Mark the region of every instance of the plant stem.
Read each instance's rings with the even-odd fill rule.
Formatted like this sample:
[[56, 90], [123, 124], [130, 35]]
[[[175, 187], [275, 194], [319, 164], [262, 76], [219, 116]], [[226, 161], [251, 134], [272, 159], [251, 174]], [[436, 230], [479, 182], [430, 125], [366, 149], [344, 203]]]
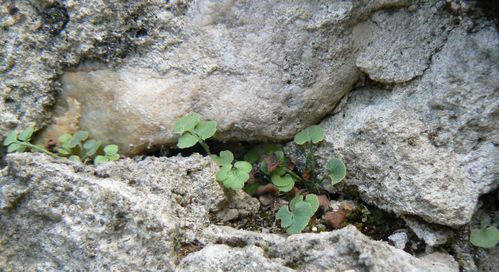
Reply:
[[212, 153], [210, 151], [209, 147], [204, 140], [200, 139], [199, 138], [199, 142], [202, 147], [208, 155], [212, 155]]
[[296, 174], [292, 171], [286, 168], [284, 168], [287, 173], [294, 177], [294, 178], [303, 182], [305, 182], [305, 180]]
[[59, 158], [59, 156], [45, 149], [27, 142], [16, 141], [16, 143], [23, 145], [30, 148], [46, 154], [54, 158]]

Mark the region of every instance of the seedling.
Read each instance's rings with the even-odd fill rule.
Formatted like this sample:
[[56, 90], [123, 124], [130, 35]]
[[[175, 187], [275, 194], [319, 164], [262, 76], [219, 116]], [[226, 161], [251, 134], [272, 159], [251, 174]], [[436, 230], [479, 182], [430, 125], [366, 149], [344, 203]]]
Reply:
[[326, 167], [326, 169], [329, 174], [329, 178], [330, 178], [333, 185], [334, 185], [340, 182], [345, 178], [346, 174], [346, 167], [343, 161], [337, 158], [332, 158], [327, 162]]
[[281, 227], [286, 229], [288, 234], [296, 234], [302, 232], [303, 230], [308, 224], [310, 220], [317, 210], [319, 206], [319, 201], [316, 195], [312, 194], [307, 195], [303, 201], [303, 196], [298, 194], [297, 196], [290, 201], [289, 206], [285, 205], [280, 208], [276, 215], [276, 219], [281, 220]]
[[[41, 145], [34, 145], [30, 143], [31, 138], [34, 132], [34, 128], [30, 127], [21, 132], [18, 137], [17, 131], [12, 131], [8, 134], [3, 143], [7, 147], [7, 152], [23, 152], [29, 149], [32, 151], [41, 152], [56, 158], [66, 157], [74, 161], [81, 161], [85, 162], [92, 161], [93, 156], [97, 153], [101, 145], [101, 142], [93, 139], [88, 139], [88, 133], [85, 131], [79, 131], [72, 135], [67, 133], [62, 135], [58, 138], [59, 142], [59, 145], [57, 149], [57, 154], [51, 152]], [[105, 159], [99, 158], [99, 162], [114, 160], [119, 159], [118, 148], [116, 145], [109, 145], [104, 148], [105, 155], [96, 157], [105, 157]], [[97, 163], [97, 159], [93, 162]]]
[[115, 161], [119, 159], [120, 157], [121, 156], [117, 153], [119, 149], [117, 145], [111, 144], [113, 145], [108, 145], [103, 148], [105, 155], [99, 155], [95, 157], [94, 162], [96, 164], [101, 164], [105, 162], [111, 161]]
[[193, 112], [183, 117], [175, 123], [174, 130], [175, 133], [181, 134], [181, 136], [179, 137], [177, 146], [182, 149], [191, 147], [198, 143], [203, 147], [207, 154], [212, 155], [209, 148], [205, 141], [216, 133], [217, 123], [216, 121], [201, 121], [199, 114]]
[[252, 169], [252, 165], [245, 161], [236, 161], [233, 165], [232, 163], [234, 159], [232, 152], [228, 151], [222, 151], [219, 156], [213, 155], [211, 156], [214, 161], [220, 166], [220, 168], [216, 175], [216, 180], [222, 182], [225, 187], [236, 190], [243, 188], [245, 183], [249, 178], [249, 174]]
[[33, 127], [28, 127], [19, 134], [14, 130], [8, 133], [6, 137], [3, 142], [3, 146], [7, 146], [7, 153], [20, 152], [25, 152], [28, 148], [32, 150], [30, 151], [35, 151], [44, 153], [57, 159], [57, 155], [47, 150], [42, 146], [34, 145], [30, 143], [31, 138], [34, 132]]
[[492, 248], [496, 246], [496, 245], [499, 241], [499, 230], [494, 226], [490, 226], [486, 228], [477, 229], [473, 229], [471, 230], [470, 241], [472, 244], [478, 247], [488, 248]]

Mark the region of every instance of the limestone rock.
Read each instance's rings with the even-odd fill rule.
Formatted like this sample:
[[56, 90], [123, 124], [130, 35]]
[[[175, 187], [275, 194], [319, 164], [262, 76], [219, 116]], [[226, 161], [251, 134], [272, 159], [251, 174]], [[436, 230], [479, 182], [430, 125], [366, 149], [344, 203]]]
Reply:
[[[284, 237], [276, 235], [255, 234], [250, 232], [239, 231], [224, 227], [220, 228], [211, 227], [204, 233], [216, 233], [205, 236], [218, 244], [210, 244], [200, 251], [191, 254], [184, 258], [179, 266], [181, 271], [193, 271], [199, 267], [212, 271], [225, 270], [233, 264], [237, 271], [245, 263], [247, 268], [242, 270], [248, 271], [270, 271], [274, 269], [278, 271], [346, 271], [350, 269], [357, 271], [367, 270], [372, 271], [400, 271], [401, 267], [405, 271], [433, 271], [437, 267], [442, 268], [438, 271], [459, 271], [457, 264], [452, 257], [442, 253], [442, 259], [421, 260], [412, 256], [405, 252], [394, 248], [383, 242], [373, 241], [362, 234], [353, 226], [348, 226], [340, 230], [315, 234], [301, 234]], [[255, 267], [254, 263], [260, 264], [262, 270]], [[232, 241], [230, 237], [238, 239]]]
[[[400, 215], [416, 215], [429, 222], [450, 226], [459, 226], [469, 222], [480, 194], [491, 191], [498, 186], [499, 164], [499, 121], [498, 117], [499, 106], [499, 37], [494, 27], [485, 28], [475, 33], [468, 33], [459, 27], [453, 29], [441, 51], [432, 55], [432, 63], [422, 76], [404, 85], [396, 85], [391, 91], [375, 87], [361, 88], [350, 94], [344, 107], [320, 124], [327, 130], [325, 140], [316, 153], [322, 166], [333, 154], [342, 157], [347, 166], [346, 184], [356, 185], [364, 200], [386, 210], [392, 211]], [[300, 153], [295, 152], [294, 157], [300, 159]]]
[[8, 166], [2, 170], [0, 181], [0, 242], [2, 246], [0, 252], [0, 266], [3, 271], [22, 271], [41, 270], [45, 271], [98, 270], [172, 271], [177, 260], [177, 251], [185, 244], [192, 243], [209, 223], [209, 213], [218, 211], [219, 204], [226, 200], [222, 188], [215, 182], [213, 166], [209, 159], [196, 156], [185, 158], [148, 158], [142, 161], [122, 160], [96, 167], [83, 165], [65, 160], [54, 160], [44, 155], [26, 153], [7, 156]]

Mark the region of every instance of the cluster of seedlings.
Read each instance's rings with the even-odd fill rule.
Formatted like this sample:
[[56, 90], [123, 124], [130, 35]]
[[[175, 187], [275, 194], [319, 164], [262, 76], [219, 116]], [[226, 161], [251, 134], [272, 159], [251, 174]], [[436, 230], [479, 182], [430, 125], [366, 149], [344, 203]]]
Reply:
[[[298, 172], [294, 163], [287, 158], [281, 145], [269, 144], [259, 148], [254, 148], [245, 154], [243, 160], [235, 160], [234, 154], [228, 150], [221, 151], [218, 155], [212, 154], [206, 140], [214, 136], [217, 130], [217, 121], [203, 121], [198, 113], [191, 113], [176, 121], [173, 132], [180, 134], [177, 145], [181, 149], [191, 148], [198, 143], [210, 157], [220, 167], [215, 178], [224, 187], [235, 190], [242, 190], [253, 196], [269, 193], [276, 197], [271, 201], [281, 204], [275, 216], [280, 222], [280, 227], [290, 234], [300, 233], [313, 221], [323, 202], [328, 202], [325, 185], [334, 185], [342, 181], [346, 175], [346, 167], [341, 159], [334, 157], [327, 161], [325, 168], [328, 174], [326, 178], [318, 179], [316, 172], [316, 162], [313, 154], [314, 146], [321, 143], [324, 139], [324, 131], [318, 124], [306, 128], [295, 135], [294, 141], [297, 145], [302, 146], [306, 157], [303, 170]], [[103, 146], [101, 141], [90, 139], [88, 133], [84, 131], [79, 131], [73, 134], [63, 134], [58, 139], [58, 143], [48, 147], [32, 144], [31, 141], [34, 131], [33, 127], [28, 127], [19, 133], [14, 130], [8, 133], [3, 143], [8, 153], [29, 151], [43, 153], [55, 158], [67, 158], [73, 161], [98, 164], [110, 161], [114, 161], [120, 158], [118, 146], [113, 144]], [[471, 230], [470, 242], [477, 247], [494, 248], [499, 241], [499, 231], [495, 224], [490, 224], [489, 220], [481, 220], [480, 228]], [[326, 213], [324, 217], [331, 222], [340, 226], [345, 217], [345, 212], [352, 208], [347, 206], [334, 213]], [[369, 210], [364, 206], [357, 213], [362, 222], [366, 222], [371, 215]]]

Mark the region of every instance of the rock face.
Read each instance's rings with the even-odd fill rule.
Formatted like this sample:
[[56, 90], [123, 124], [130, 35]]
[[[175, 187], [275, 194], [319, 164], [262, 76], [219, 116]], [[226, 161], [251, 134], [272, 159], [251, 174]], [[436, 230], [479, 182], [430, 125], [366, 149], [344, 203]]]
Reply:
[[[168, 271], [172, 270], [178, 257], [177, 252], [183, 245], [193, 243], [209, 223], [209, 212], [215, 213], [225, 208], [223, 203], [228, 201], [221, 187], [214, 181], [214, 171], [210, 160], [199, 156], [184, 158], [147, 159], [137, 162], [128, 159], [94, 168], [61, 160], [55, 161], [47, 156], [27, 154], [9, 155], [8, 165], [2, 172], [0, 179], [0, 239], [2, 246], [0, 253], [0, 266], [3, 271], [29, 271], [33, 270], [54, 271], [84, 270], [89, 271], [103, 270]], [[248, 204], [253, 203], [253, 207], [246, 207], [245, 211], [254, 213], [258, 208], [258, 200], [249, 198], [242, 200]]]
[[[451, 32], [440, 51], [432, 55], [431, 64], [421, 77], [402, 85], [397, 85], [391, 90], [374, 87], [365, 87], [352, 92], [343, 108], [320, 124], [326, 129], [326, 140], [317, 152], [322, 164], [334, 154], [344, 158], [349, 174], [345, 183], [357, 186], [364, 200], [384, 209], [400, 214], [416, 215], [429, 222], [458, 227], [469, 222], [480, 194], [491, 191], [498, 186], [499, 163], [499, 117], [499, 38], [494, 28], [486, 28], [471, 34], [458, 27]], [[389, 69], [386, 74], [375, 74], [373, 78], [386, 78], [394, 76]], [[376, 57], [372, 63], [363, 67], [376, 66]]]
[[[76, 164], [66, 160], [56, 160], [43, 155], [26, 153], [7, 156], [7, 166], [0, 173], [0, 268], [4, 271], [71, 271], [76, 270], [95, 271], [104, 270], [129, 271], [208, 271], [231, 270], [258, 271], [330, 270], [341, 271], [348, 269], [368, 269], [372, 271], [398, 271], [402, 267], [407, 271], [433, 271], [434, 262], [454, 272], [455, 262], [446, 254], [446, 262], [426, 261], [416, 258], [383, 242], [372, 241], [351, 226], [330, 233], [293, 235], [289, 237], [275, 234], [263, 234], [210, 224], [209, 213], [218, 213], [228, 208], [223, 204], [232, 202], [215, 181], [212, 165], [208, 159], [197, 156], [186, 158], [149, 158], [139, 161], [127, 159], [95, 167]], [[246, 203], [245, 212], [255, 213], [259, 205], [256, 199], [239, 197], [238, 201]]]

